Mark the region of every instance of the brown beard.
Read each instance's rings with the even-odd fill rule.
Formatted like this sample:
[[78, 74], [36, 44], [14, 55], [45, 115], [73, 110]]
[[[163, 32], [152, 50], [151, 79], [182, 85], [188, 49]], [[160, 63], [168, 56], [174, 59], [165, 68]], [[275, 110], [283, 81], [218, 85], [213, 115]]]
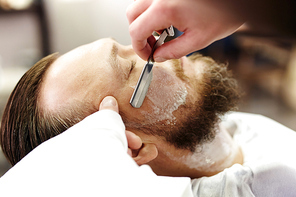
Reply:
[[[121, 114], [127, 128], [127, 129], [132, 130], [136, 129], [146, 134], [151, 135], [158, 136], [164, 139], [169, 143], [173, 145], [177, 148], [190, 150], [191, 152], [195, 151], [197, 145], [214, 139], [216, 131], [215, 129], [220, 120], [220, 117], [230, 110], [235, 110], [240, 96], [237, 83], [228, 70], [226, 65], [222, 64], [219, 65], [210, 58], [202, 56], [198, 54], [197, 55], [190, 57], [191, 61], [203, 61], [205, 64], [205, 68], [201, 78], [194, 86], [200, 98], [196, 103], [188, 103], [180, 106], [174, 115], [178, 115], [179, 119], [172, 124], [165, 121], [160, 121], [156, 123], [146, 124], [145, 121], [135, 120], [131, 120], [123, 114]], [[186, 76], [185, 76], [181, 68], [177, 66], [179, 64], [177, 59], [174, 66], [177, 76], [183, 80], [191, 80]]]

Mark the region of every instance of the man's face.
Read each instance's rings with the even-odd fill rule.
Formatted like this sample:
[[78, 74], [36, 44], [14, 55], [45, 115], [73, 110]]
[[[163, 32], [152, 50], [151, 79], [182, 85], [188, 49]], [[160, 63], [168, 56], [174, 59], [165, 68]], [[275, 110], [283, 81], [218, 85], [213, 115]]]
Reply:
[[[138, 57], [134, 52], [131, 46], [123, 46], [111, 39], [103, 39], [77, 48], [59, 57], [50, 67], [45, 76], [42, 88], [41, 98], [41, 102], [48, 110], [56, 110], [72, 104], [75, 101], [90, 102], [94, 108], [98, 108], [101, 101], [105, 96], [112, 95], [118, 100], [120, 112], [130, 119], [135, 119], [145, 124], [155, 124], [159, 123], [174, 124], [175, 121], [185, 116], [186, 112], [179, 110], [178, 113], [178, 108], [186, 103], [188, 105], [195, 103], [199, 99], [196, 89], [203, 67], [202, 63], [193, 63], [186, 58], [178, 60], [173, 60], [162, 63], [155, 63], [153, 69], [153, 78], [146, 97], [141, 108], [137, 109], [128, 104], [142, 70], [146, 62]], [[131, 127], [134, 125], [126, 125]]]
[[[155, 63], [153, 69], [153, 78], [146, 97], [141, 108], [133, 108], [129, 102], [143, 68], [146, 63], [135, 54], [131, 46], [123, 46], [111, 39], [102, 39], [90, 44], [79, 47], [58, 58], [45, 73], [38, 103], [45, 110], [54, 114], [61, 113], [79, 103], [79, 107], [89, 108], [94, 111], [99, 110], [99, 106], [103, 98], [109, 95], [114, 96], [118, 101], [120, 113], [127, 129], [140, 136], [144, 144], [152, 144], [156, 146], [159, 157], [148, 164], [158, 173], [164, 175], [174, 175], [175, 170], [169, 170], [166, 164], [168, 153], [173, 154], [177, 158], [194, 151], [199, 144], [212, 140], [215, 135], [216, 124], [219, 120], [219, 116], [235, 108], [239, 97], [236, 82], [231, 76], [226, 67], [215, 63], [212, 59], [196, 56], [196, 60], [185, 58], [178, 60], [172, 60], [161, 63]], [[71, 117], [76, 118], [75, 114]]]

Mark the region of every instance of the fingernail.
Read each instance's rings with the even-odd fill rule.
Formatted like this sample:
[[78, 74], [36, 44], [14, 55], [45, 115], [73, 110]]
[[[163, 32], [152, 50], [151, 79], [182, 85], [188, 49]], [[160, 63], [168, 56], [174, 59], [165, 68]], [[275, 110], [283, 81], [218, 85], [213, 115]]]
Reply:
[[101, 106], [107, 107], [111, 106], [109, 107], [116, 106], [116, 102], [115, 98], [111, 96], [108, 96], [104, 98], [101, 104]]
[[156, 57], [154, 58], [155, 62], [162, 62], [166, 61], [166, 59], [162, 57]]

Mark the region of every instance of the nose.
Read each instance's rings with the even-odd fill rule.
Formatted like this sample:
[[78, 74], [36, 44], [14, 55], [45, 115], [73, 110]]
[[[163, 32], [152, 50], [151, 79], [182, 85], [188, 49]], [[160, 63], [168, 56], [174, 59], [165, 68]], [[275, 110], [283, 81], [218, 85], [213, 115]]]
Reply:
[[98, 40], [103, 43], [103, 45], [107, 46], [107, 47], [111, 46], [113, 50], [114, 50], [117, 55], [123, 58], [128, 58], [136, 54], [133, 49], [132, 46], [133, 45], [127, 45], [127, 46], [119, 44], [117, 41], [112, 38], [105, 38]]

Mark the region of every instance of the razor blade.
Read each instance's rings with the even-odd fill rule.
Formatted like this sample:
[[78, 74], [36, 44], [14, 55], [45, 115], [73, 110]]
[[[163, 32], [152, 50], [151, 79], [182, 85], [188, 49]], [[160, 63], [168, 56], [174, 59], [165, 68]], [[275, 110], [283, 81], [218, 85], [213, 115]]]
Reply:
[[164, 30], [161, 34], [156, 42], [153, 47], [150, 55], [148, 59], [148, 61], [144, 67], [138, 81], [130, 101], [130, 104], [135, 108], [140, 108], [142, 105], [147, 93], [149, 87], [152, 80], [152, 70], [154, 63], [153, 55], [155, 50], [164, 43], [165, 39], [169, 36], [174, 36], [174, 31], [173, 26], [170, 26], [170, 27]]

